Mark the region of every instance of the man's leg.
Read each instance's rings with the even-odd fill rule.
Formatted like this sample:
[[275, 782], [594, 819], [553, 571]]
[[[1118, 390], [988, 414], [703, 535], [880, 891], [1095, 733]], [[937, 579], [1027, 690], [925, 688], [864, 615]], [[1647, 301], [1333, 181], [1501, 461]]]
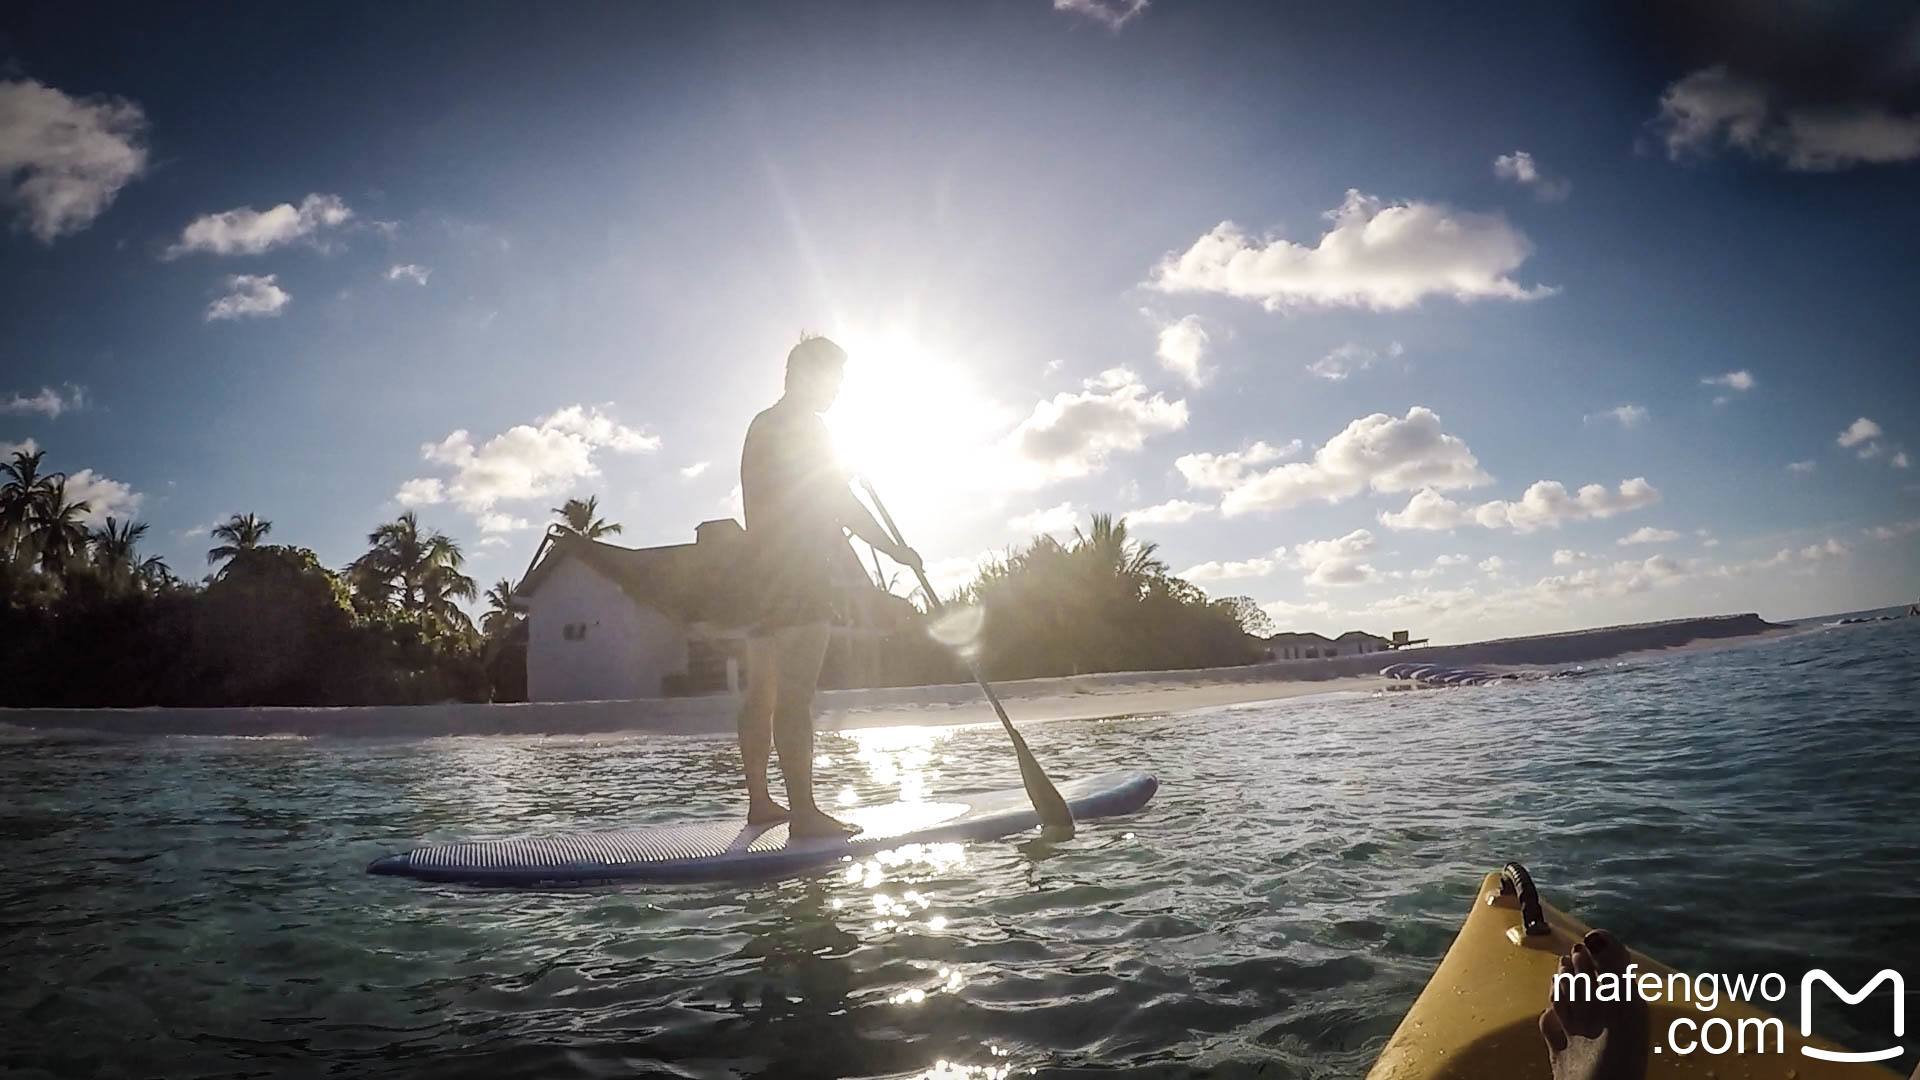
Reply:
[[859, 831], [825, 814], [818, 807], [813, 794], [813, 736], [812, 699], [829, 640], [830, 628], [825, 622], [778, 629], [772, 637], [777, 675], [773, 716], [773, 738], [779, 754], [791, 811], [790, 835], [795, 837], [823, 835]]
[[753, 636], [747, 642], [748, 684], [742, 707], [736, 719], [749, 799], [748, 824], [770, 824], [787, 819], [788, 811], [772, 799], [768, 787], [768, 767], [772, 744], [774, 711], [777, 699], [777, 653], [771, 636]]

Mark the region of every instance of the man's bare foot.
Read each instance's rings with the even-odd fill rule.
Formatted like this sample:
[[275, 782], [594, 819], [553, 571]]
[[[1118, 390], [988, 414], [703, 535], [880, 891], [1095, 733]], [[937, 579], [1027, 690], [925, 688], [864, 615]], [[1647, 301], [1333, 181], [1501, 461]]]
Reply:
[[[1644, 1080], [1648, 1049], [1648, 1016], [1645, 1001], [1634, 994], [1617, 1001], [1554, 999], [1539, 1018], [1539, 1028], [1548, 1046], [1552, 1071], [1556, 1080]], [[1606, 971], [1623, 977], [1628, 960], [1627, 949], [1606, 930], [1593, 930], [1559, 961], [1559, 971], [1587, 974], [1589, 982]]]
[[747, 816], [747, 822], [750, 826], [773, 825], [789, 819], [790, 813], [789, 809], [769, 799], [762, 800], [751, 800]]
[[789, 838], [806, 838], [826, 836], [850, 836], [863, 831], [861, 826], [840, 821], [813, 807], [794, 812], [789, 823]]

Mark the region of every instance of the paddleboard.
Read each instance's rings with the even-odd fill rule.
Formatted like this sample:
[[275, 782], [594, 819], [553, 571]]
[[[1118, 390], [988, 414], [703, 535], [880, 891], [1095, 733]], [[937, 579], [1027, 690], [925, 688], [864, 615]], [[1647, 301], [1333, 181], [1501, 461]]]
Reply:
[[[790, 839], [786, 825], [746, 826], [735, 819], [512, 839], [434, 844], [373, 860], [368, 873], [485, 885], [533, 885], [616, 881], [677, 882], [771, 880], [909, 844], [993, 840], [1037, 827], [1040, 821], [1023, 789], [1013, 788], [940, 801], [895, 803], [834, 813], [865, 828], [857, 836]], [[1153, 775], [1123, 770], [1058, 785], [1076, 819], [1094, 819], [1132, 813], [1146, 804], [1158, 788]]]

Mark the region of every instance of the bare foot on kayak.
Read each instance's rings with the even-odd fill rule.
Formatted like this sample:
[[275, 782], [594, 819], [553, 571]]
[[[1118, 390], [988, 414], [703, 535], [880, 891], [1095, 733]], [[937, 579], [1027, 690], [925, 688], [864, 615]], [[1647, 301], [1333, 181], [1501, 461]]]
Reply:
[[791, 811], [770, 799], [751, 801], [747, 815], [747, 823], [751, 826], [770, 826], [789, 819]]
[[[1648, 1019], [1645, 1001], [1633, 994], [1626, 1001], [1552, 1000], [1549, 1008], [1541, 1013], [1538, 1024], [1548, 1047], [1554, 1080], [1643, 1080], [1646, 1070], [1648, 1039]], [[1593, 930], [1559, 961], [1559, 971], [1587, 974], [1590, 980], [1609, 971], [1623, 977], [1628, 958], [1627, 949], [1606, 930]]]
[[789, 838], [807, 838], [827, 836], [849, 836], [862, 832], [862, 827], [835, 819], [816, 808], [793, 812], [789, 824]]

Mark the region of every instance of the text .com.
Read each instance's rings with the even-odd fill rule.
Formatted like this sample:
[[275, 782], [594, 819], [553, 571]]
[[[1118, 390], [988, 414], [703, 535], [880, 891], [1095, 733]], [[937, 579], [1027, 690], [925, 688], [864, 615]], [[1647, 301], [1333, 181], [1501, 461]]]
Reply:
[[[1787, 998], [1790, 981], [1778, 973], [1730, 975], [1714, 973], [1687, 974], [1638, 971], [1639, 964], [1629, 964], [1623, 973], [1558, 972], [1553, 979], [1554, 1000], [1616, 1002], [1638, 999], [1648, 1002], [1690, 1003], [1702, 1013], [1711, 1013], [1725, 1000], [1779, 1002]], [[1778, 1017], [1698, 1018], [1682, 1015], [1667, 1024], [1665, 1046], [1655, 1045], [1655, 1052], [1723, 1054], [1787, 1053], [1784, 1023]], [[1849, 991], [1823, 969], [1809, 970], [1799, 981], [1800, 1036], [1811, 1037], [1813, 988], [1823, 986], [1848, 1005], [1860, 1004], [1885, 983], [1892, 993], [1892, 1036], [1896, 1040], [1904, 1036], [1905, 986], [1901, 974], [1891, 968], [1882, 970], [1855, 991]], [[1834, 1061], [1865, 1062], [1893, 1059], [1904, 1052], [1898, 1044], [1874, 1051], [1846, 1052], [1801, 1045], [1798, 1050], [1805, 1056]]]

